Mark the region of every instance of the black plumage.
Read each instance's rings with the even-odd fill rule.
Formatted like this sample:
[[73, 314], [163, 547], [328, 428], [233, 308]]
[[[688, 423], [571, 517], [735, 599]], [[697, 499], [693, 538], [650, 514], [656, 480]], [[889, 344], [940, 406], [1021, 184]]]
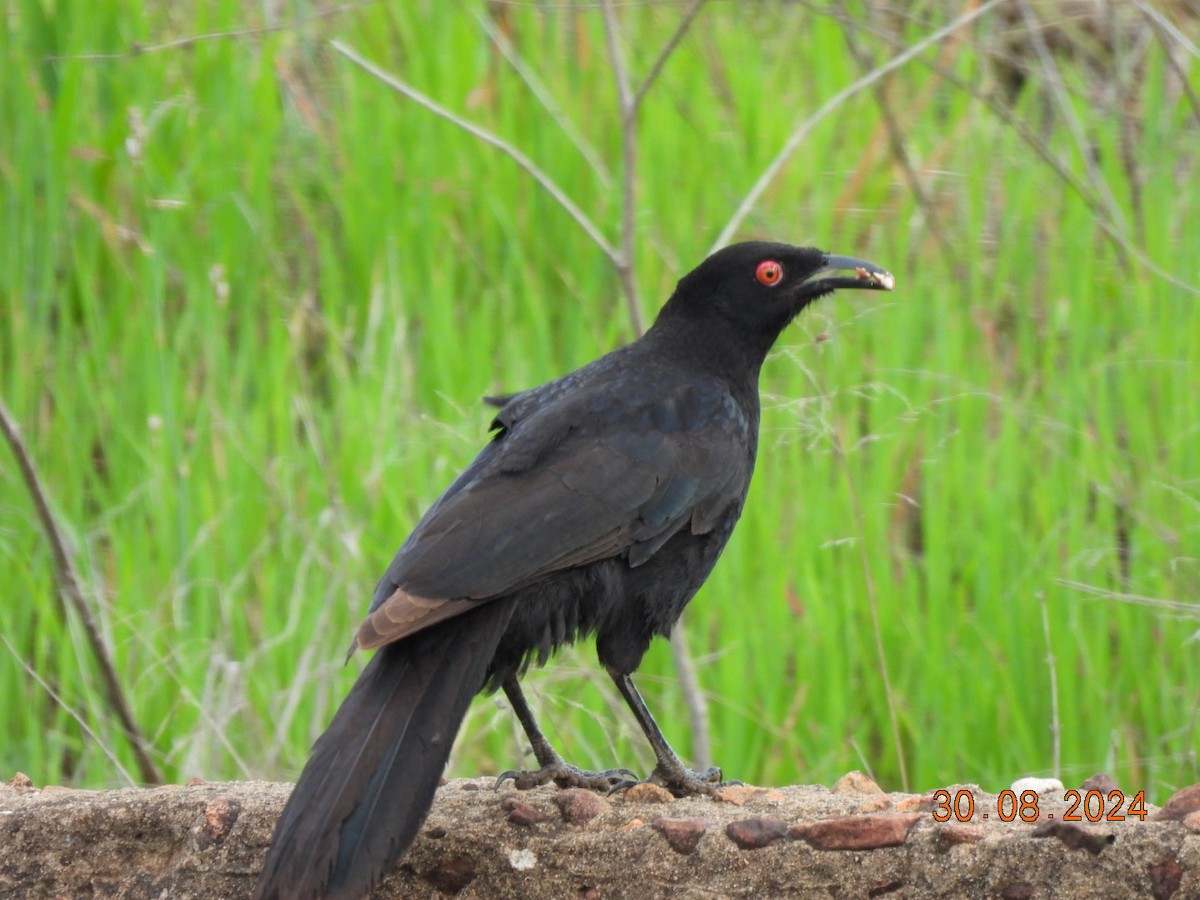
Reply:
[[810, 302], [838, 288], [892, 289], [892, 276], [869, 262], [787, 245], [757, 242], [734, 245], [716, 253], [682, 279], [650, 330], [636, 341], [546, 385], [488, 402], [498, 406], [492, 440], [421, 519], [380, 580], [354, 647], [379, 648], [320, 739], [281, 817], [255, 894], [257, 898], [360, 897], [381, 879], [410, 844], [425, 816], [469, 700], [482, 689], [504, 688], [533, 745], [541, 770], [505, 774], [524, 786], [548, 781], [604, 788], [628, 779], [626, 770], [590, 774], [564, 764], [537, 728], [516, 680], [527, 664], [543, 664], [556, 647], [595, 634], [598, 656], [628, 702], [656, 753], [654, 779], [679, 794], [711, 791], [720, 781], [720, 770], [698, 773], [685, 769], [663, 738], [631, 679], [654, 635], [665, 636], [714, 566], [742, 510], [755, 462], [759, 421], [758, 374], [767, 353], [785, 326]]

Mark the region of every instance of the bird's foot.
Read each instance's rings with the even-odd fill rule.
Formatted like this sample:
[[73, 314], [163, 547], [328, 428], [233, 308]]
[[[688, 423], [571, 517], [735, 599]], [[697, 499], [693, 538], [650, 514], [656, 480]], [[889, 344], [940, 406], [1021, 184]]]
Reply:
[[[721, 768], [713, 767], [700, 771], [690, 770], [681, 764], [666, 766], [660, 763], [645, 781], [666, 788], [676, 797], [681, 798], [701, 794], [711, 796], [718, 788], [741, 785], [742, 782], [734, 780], [723, 780]], [[637, 780], [625, 780], [614, 786], [613, 791], [622, 791], [642, 782]]]
[[512, 781], [518, 790], [528, 790], [548, 783], [552, 781], [561, 788], [576, 787], [606, 793], [623, 783], [632, 779], [631, 783], [636, 783], [637, 775], [629, 769], [618, 768], [597, 772], [586, 771], [557, 760], [537, 770], [514, 770], [503, 773], [496, 780], [494, 788], [498, 788], [507, 781]]

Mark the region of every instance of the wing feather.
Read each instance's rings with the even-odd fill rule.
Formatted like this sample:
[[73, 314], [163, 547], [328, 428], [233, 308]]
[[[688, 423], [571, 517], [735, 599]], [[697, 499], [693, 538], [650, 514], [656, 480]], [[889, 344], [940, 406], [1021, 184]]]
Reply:
[[378, 588], [357, 640], [359, 646], [379, 646], [470, 609], [474, 603], [500, 597], [557, 571], [623, 555], [632, 567], [643, 564], [684, 526], [697, 534], [711, 529], [731, 505], [740, 501], [751, 473], [754, 438], [745, 419], [719, 382], [691, 382], [660, 388], [652, 398], [639, 401], [585, 389], [551, 392], [549, 401], [538, 407], [536, 391], [513, 395], [523, 414], [517, 417], [506, 406], [497, 417], [504, 429], [427, 513], [398, 552]]

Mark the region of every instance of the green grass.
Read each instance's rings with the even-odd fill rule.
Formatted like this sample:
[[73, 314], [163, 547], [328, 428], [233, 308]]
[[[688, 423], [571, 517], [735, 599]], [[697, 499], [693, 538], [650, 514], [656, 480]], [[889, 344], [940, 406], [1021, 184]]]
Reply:
[[[293, 777], [361, 664], [340, 660], [377, 577], [412, 524], [486, 438], [481, 395], [536, 385], [633, 336], [615, 271], [577, 225], [509, 159], [390, 91], [329, 48], [334, 37], [532, 156], [615, 241], [620, 218], [620, 128], [598, 11], [503, 7], [515, 47], [607, 170], [599, 174], [486, 38], [482, 4], [378, 3], [279, 30], [102, 60], [71, 57], [267, 23], [246, 3], [79, 5], [19, 0], [0, 31], [0, 398], [16, 415], [92, 592], [90, 597], [137, 715], [169, 779]], [[1088, 192], [1100, 196], [1038, 60], [1006, 118], [990, 56], [1000, 25], [986, 16], [962, 45], [939, 45], [959, 84], [914, 61], [885, 84], [930, 204], [922, 208], [890, 150], [876, 97], [861, 92], [814, 130], [739, 231], [868, 257], [898, 274], [894, 296], [838, 296], [796, 323], [766, 367], [761, 457], [746, 514], [720, 566], [688, 611], [687, 628], [710, 704], [714, 756], [730, 775], [752, 782], [830, 781], [854, 767], [901, 788], [901, 752], [911, 789], [974, 781], [996, 791], [1021, 775], [1055, 771], [1051, 677], [1056, 678], [1063, 779], [1073, 784], [1101, 769], [1158, 802], [1197, 777], [1200, 580], [1200, 295], [1172, 284], [1112, 241], [1079, 191], [1036, 154], [1013, 123], [1024, 123]], [[792, 5], [709, 3], [650, 92], [639, 119], [637, 279], [647, 317], [700, 257], [798, 122], [861, 74], [836, 21]], [[133, 759], [109, 712], [83, 632], [58, 610], [50, 551], [11, 453], [0, 451], [0, 647], [0, 772], [25, 771], [39, 783], [120, 784]], [[1136, 70], [1102, 84], [1083, 53], [1056, 56], [1073, 111], [1117, 211], [1105, 215], [1134, 248], [1175, 280], [1200, 285], [1198, 114], [1154, 41]], [[585, 646], [529, 678], [533, 698], [565, 755], [585, 765], [649, 767], [649, 755]], [[520, 762], [521, 741], [510, 715], [480, 699], [458, 744], [455, 773], [497, 772]], [[679, 7], [653, 4], [620, 9], [628, 61], [640, 77], [678, 23]], [[666, 645], [655, 646], [640, 679], [667, 732], [687, 755], [687, 716]], [[1116, 593], [1194, 604], [1188, 614], [1117, 600]], [[914, 20], [896, 25], [906, 46], [934, 27]], [[875, 641], [873, 603], [892, 688], [889, 698]]]

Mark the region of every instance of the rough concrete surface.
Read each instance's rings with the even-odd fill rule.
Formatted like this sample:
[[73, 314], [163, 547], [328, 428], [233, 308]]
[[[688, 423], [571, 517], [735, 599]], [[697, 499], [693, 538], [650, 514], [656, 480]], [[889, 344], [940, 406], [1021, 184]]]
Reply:
[[[549, 786], [521, 792], [509, 785], [493, 791], [490, 779], [456, 780], [441, 787], [418, 841], [376, 893], [375, 897], [548, 898], [851, 898], [980, 897], [1025, 898], [1200, 898], [1200, 785], [1181, 791], [1161, 809], [1147, 807], [1147, 818], [1090, 823], [1079, 806], [1080, 823], [1063, 822], [1068, 806], [1059, 795], [1043, 794], [1024, 813], [1036, 821], [1003, 823], [1018, 810], [973, 786], [950, 786], [964, 821], [938, 822], [948, 812], [929, 795], [884, 794], [862, 776], [843, 778], [833, 790], [817, 786], [722, 789], [718, 798], [675, 799], [650, 785], [611, 798]], [[203, 783], [180, 787], [100, 791], [36, 788], [19, 775], [0, 789], [0, 898], [70, 897], [160, 898], [243, 897], [249, 894], [290, 784]], [[1115, 811], [1107, 798], [1090, 812]]]

